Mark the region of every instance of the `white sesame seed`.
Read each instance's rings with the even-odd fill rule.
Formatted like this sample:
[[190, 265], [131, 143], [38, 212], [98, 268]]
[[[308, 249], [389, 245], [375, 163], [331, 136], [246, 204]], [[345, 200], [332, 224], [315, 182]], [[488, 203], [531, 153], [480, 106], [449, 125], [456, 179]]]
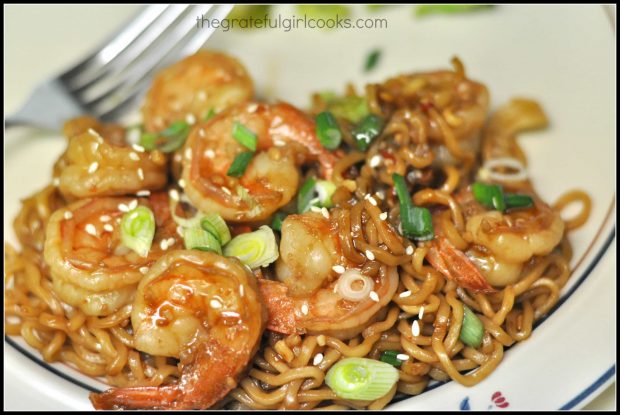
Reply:
[[54, 179], [53, 177], [52, 184], [54, 187], [58, 187], [60, 183], [60, 179], [57, 177], [55, 177]]
[[132, 147], [135, 151], [140, 152], [145, 152], [145, 148], [137, 144], [133, 144]]
[[133, 200], [129, 202], [128, 207], [130, 210], [134, 210], [138, 205], [138, 201], [137, 199], [133, 199]]
[[256, 112], [256, 111], [258, 108], [258, 104], [256, 103], [250, 103], [247, 107], [247, 112], [252, 113]]
[[370, 194], [365, 194], [364, 199], [364, 200], [368, 200], [370, 196]]
[[412, 334], [415, 338], [416, 337], [420, 335], [420, 327], [418, 321], [419, 320], [414, 320], [413, 324], [412, 325]]
[[85, 231], [89, 234], [95, 236], [97, 235], [96, 229], [94, 225], [89, 223], [85, 225]]
[[104, 215], [100, 216], [99, 220], [102, 222], [107, 222], [111, 220], [111, 217], [108, 215]]
[[418, 316], [419, 319], [422, 319], [424, 315], [424, 306], [422, 306], [419, 311]]
[[243, 285], [239, 285], [239, 293], [242, 298], [244, 295], [244, 287]]
[[332, 269], [333, 271], [339, 274], [341, 274], [345, 272], [345, 267], [341, 265], [336, 265], [332, 267]]
[[195, 124], [196, 120], [196, 117], [192, 114], [191, 113], [186, 115], [186, 122], [191, 125]]
[[179, 225], [176, 229], [177, 234], [182, 238], [184, 237], [183, 228], [180, 226]]
[[382, 212], [379, 216], [380, 219], [384, 221], [386, 220], [388, 216], [387, 212]]
[[113, 232], [114, 229], [112, 225], [107, 223], [103, 225], [103, 227], [104, 231], [111, 232]]
[[301, 308], [301, 312], [305, 315], [307, 315], [309, 311], [307, 304], [302, 304]]
[[179, 201], [179, 194], [177, 190], [175, 189], [171, 189], [169, 192], [169, 197], [175, 201]]
[[186, 159], [191, 160], [192, 156], [192, 149], [190, 148], [188, 148], [186, 149], [184, 154]]
[[379, 154], [372, 156], [369, 162], [370, 167], [375, 168], [381, 163], [382, 159], [381, 155], [377, 155]]
[[370, 299], [371, 299], [376, 302], [380, 302], [378, 294], [374, 291], [371, 291], [369, 295]]
[[148, 190], [141, 190], [137, 192], [136, 195], [140, 197], [146, 197], [150, 196], [151, 192]]
[[325, 346], [326, 344], [326, 339], [325, 335], [319, 335], [317, 338], [317, 344], [320, 346]]
[[372, 196], [368, 198], [368, 200], [373, 206], [377, 206], [377, 203], [375, 199]]
[[99, 142], [96, 142], [92, 144], [92, 151], [93, 153], [97, 151], [100, 144]]
[[66, 211], [64, 214], [64, 218], [67, 220], [71, 219], [73, 216], [72, 212], [70, 211]]
[[165, 239], [160, 241], [160, 247], [162, 250], [166, 250], [168, 249], [168, 245], [167, 240], [166, 241]]
[[320, 364], [323, 360], [324, 357], [322, 353], [318, 353], [314, 358], [313, 361], [313, 365], [316, 366]]
[[129, 210], [128, 206], [122, 203], [121, 202], [118, 206], [118, 209], [123, 212], [129, 212], [130, 208]]
[[408, 255], [412, 255], [414, 253], [414, 249], [411, 245], [406, 248], [405, 253]]
[[399, 223], [398, 228], [398, 230], [399, 234], [403, 235], [402, 223]]
[[218, 309], [222, 307], [222, 303], [215, 299], [214, 299], [210, 301], [210, 304], [211, 308]]
[[90, 127], [87, 131], [89, 134], [99, 139], [102, 139], [98, 132], [91, 128]]
[[139, 268], [139, 272], [143, 274], [147, 274], [149, 270], [150, 269], [146, 266], [144, 266]]
[[321, 212], [321, 208], [320, 208], [316, 206], [311, 206], [310, 209], [312, 212], [319, 213]]
[[211, 149], [207, 149], [204, 154], [206, 158], [211, 158], [211, 159], [215, 157], [215, 152]]
[[90, 164], [88, 168], [88, 173], [92, 174], [93, 173], [98, 169], [98, 162], [94, 162]]
[[130, 152], [129, 155], [129, 157], [131, 160], [138, 161], [140, 160], [140, 158], [137, 153], [133, 152]]
[[171, 237], [166, 240], [169, 247], [170, 246], [171, 246], [175, 244], [176, 243], [176, 239], [173, 237]]
[[185, 180], [183, 179], [179, 179], [178, 183], [181, 188], [185, 188], [186, 184]]
[[395, 358], [401, 361], [405, 361], [409, 360], [409, 356], [406, 354], [398, 354]]
[[199, 91], [197, 94], [197, 98], [202, 101], [206, 100], [207, 96], [206, 92], [204, 91]]
[[144, 180], [145, 176], [144, 178], [144, 173], [142, 169], [143, 168], [138, 168], [137, 170], [138, 178], [139, 176], [140, 180]]
[[385, 195], [383, 191], [377, 191], [375, 194], [375, 195], [378, 199], [383, 200], [385, 199]]
[[205, 130], [201, 128], [198, 132], [199, 136], [203, 138], [207, 136], [206, 135]]
[[223, 192], [229, 195], [232, 195], [231, 191], [227, 187], [223, 187], [222, 185], [221, 189]]
[[326, 209], [328, 208], [322, 207], [321, 210], [322, 215], [327, 219], [329, 219], [330, 215], [328, 210]]
[[366, 257], [370, 260], [372, 261], [375, 260], [375, 256], [373, 252], [369, 250], [366, 250], [365, 253]]
[[274, 139], [273, 142], [274, 146], [279, 147], [285, 146], [286, 144], [286, 142], [280, 139]]
[[401, 298], [405, 298], [410, 296], [411, 295], [411, 291], [408, 290], [403, 292], [398, 296]]

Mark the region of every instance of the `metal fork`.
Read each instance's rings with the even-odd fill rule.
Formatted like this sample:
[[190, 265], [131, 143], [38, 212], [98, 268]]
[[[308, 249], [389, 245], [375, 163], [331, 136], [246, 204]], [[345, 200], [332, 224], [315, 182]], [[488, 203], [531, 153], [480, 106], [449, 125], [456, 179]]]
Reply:
[[117, 119], [122, 114], [144, 93], [153, 74], [163, 67], [199, 49], [216, 29], [209, 25], [198, 28], [197, 19], [216, 19], [223, 20], [234, 5], [153, 5], [147, 7], [107, 42], [76, 65], [37, 87], [20, 110], [5, 119], [5, 126], [28, 125], [59, 130], [67, 119], [87, 113], [106, 121]]

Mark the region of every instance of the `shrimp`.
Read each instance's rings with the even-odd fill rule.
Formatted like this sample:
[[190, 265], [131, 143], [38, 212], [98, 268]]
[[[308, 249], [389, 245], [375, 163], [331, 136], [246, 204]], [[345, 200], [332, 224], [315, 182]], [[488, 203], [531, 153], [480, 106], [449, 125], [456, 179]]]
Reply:
[[[80, 200], [54, 212], [48, 221], [44, 249], [44, 259], [50, 270], [55, 291], [63, 301], [79, 308], [88, 315], [107, 315], [133, 300], [133, 291], [145, 272], [164, 252], [169, 246], [180, 245], [181, 240], [176, 231], [176, 226], [169, 212], [168, 197], [166, 193], [157, 193], [148, 198], [133, 199], [118, 197], [101, 198]], [[119, 225], [123, 212], [118, 208], [132, 204], [149, 206], [154, 212], [156, 220], [156, 231], [152, 246], [147, 257], [142, 257], [122, 245]]]
[[258, 295], [255, 277], [236, 258], [226, 258], [210, 252], [179, 250], [162, 256], [139, 284], [131, 316], [135, 348], [150, 355], [180, 358], [181, 377], [177, 383], [158, 387], [141, 387], [112, 389], [99, 394], [91, 394], [90, 399], [96, 409], [206, 409], [220, 400], [235, 387], [259, 346], [266, 316], [265, 310]]
[[131, 194], [141, 190], [155, 190], [163, 188], [167, 182], [167, 163], [165, 155], [158, 151], [148, 152], [138, 151], [111, 135], [105, 138], [96, 130], [90, 126], [85, 132], [76, 132], [89, 123], [82, 123], [77, 127], [65, 127], [69, 140], [67, 149], [55, 165], [54, 174], [59, 180], [59, 190], [66, 198], [75, 199], [97, 196], [107, 196]]
[[[319, 160], [325, 175], [330, 176], [336, 157], [322, 147], [314, 132], [314, 122], [293, 106], [283, 103], [274, 104], [244, 103], [235, 106], [219, 114], [215, 118], [194, 127], [185, 145], [182, 178], [185, 182], [185, 191], [192, 204], [202, 211], [216, 211], [225, 219], [236, 222], [263, 220], [290, 201], [296, 193], [300, 178], [298, 166], [309, 161]], [[257, 149], [243, 175], [239, 178], [228, 176], [227, 173], [236, 156], [249, 150], [232, 137], [234, 123], [242, 124], [257, 136]]]
[[[353, 337], [361, 332], [369, 322], [377, 318], [391, 299], [398, 287], [398, 275], [395, 267], [382, 266], [374, 275], [365, 275], [343, 256], [337, 236], [338, 228], [336, 220], [324, 218], [320, 213], [308, 212], [300, 215], [290, 215], [282, 222], [282, 237], [280, 245], [280, 256], [276, 264], [276, 273], [278, 281], [259, 279], [259, 288], [269, 311], [268, 329], [285, 334], [299, 333], [324, 334], [344, 339]], [[371, 280], [376, 297], [371, 295], [358, 301], [343, 298], [338, 289], [338, 283], [345, 274], [338, 274], [333, 268], [337, 265]]]
[[154, 132], [162, 131], [175, 121], [190, 119], [202, 120], [211, 111], [219, 112], [235, 104], [251, 99], [254, 93], [253, 83], [246, 70], [240, 62], [234, 58], [219, 52], [202, 50], [161, 71], [155, 78], [151, 87], [146, 96], [144, 105], [142, 109], [144, 124], [147, 131]]

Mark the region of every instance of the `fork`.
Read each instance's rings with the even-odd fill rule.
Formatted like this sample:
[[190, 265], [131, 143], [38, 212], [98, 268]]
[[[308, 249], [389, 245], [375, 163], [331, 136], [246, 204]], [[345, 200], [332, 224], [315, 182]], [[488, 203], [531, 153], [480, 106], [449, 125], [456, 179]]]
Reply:
[[224, 19], [234, 5], [223, 5], [157, 5], [147, 6], [127, 25], [110, 38], [107, 42], [73, 67], [39, 85], [17, 112], [5, 118], [5, 126], [28, 125], [55, 130], [59, 130], [67, 119], [88, 113], [104, 121], [116, 120], [144, 93], [153, 74], [163, 67], [198, 50], [216, 30], [211, 24], [198, 28], [197, 19]]

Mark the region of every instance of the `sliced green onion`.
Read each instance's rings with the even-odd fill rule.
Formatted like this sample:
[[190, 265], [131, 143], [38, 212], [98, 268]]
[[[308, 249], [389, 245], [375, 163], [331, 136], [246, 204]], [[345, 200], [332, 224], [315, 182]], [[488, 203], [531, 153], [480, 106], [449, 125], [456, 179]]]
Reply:
[[334, 116], [331, 112], [326, 111], [319, 113], [316, 117], [316, 132], [320, 142], [326, 149], [333, 150], [339, 147], [342, 139], [342, 133]]
[[227, 243], [231, 240], [231, 236], [230, 231], [225, 221], [219, 214], [215, 213], [208, 213], [203, 216], [200, 221], [201, 227], [205, 230], [213, 234], [219, 241], [221, 245], [225, 245]]
[[155, 220], [153, 212], [147, 207], [143, 206], [139, 206], [134, 209], [124, 214], [121, 220], [121, 238], [122, 244], [131, 249], [143, 257], [147, 256], [150, 250], [155, 233]]
[[351, 96], [337, 97], [334, 93], [328, 94], [323, 93], [320, 97], [325, 101], [327, 109], [330, 112], [336, 117], [345, 119], [353, 123], [358, 123], [359, 121], [370, 113], [365, 96]]
[[397, 359], [397, 357], [400, 352], [396, 350], [388, 350], [384, 351], [380, 358], [381, 361], [389, 364], [399, 369], [402, 364], [402, 360]]
[[186, 249], [195, 249], [205, 251], [210, 251], [215, 252], [221, 255], [222, 253], [220, 241], [213, 234], [199, 227], [195, 227], [193, 228], [188, 228], [184, 229], [183, 234], [184, 241]]
[[368, 55], [365, 62], [364, 69], [365, 72], [369, 72], [373, 69], [375, 68], [379, 61], [381, 56], [381, 50], [377, 49], [373, 49]]
[[463, 320], [460, 335], [460, 340], [467, 345], [471, 347], [477, 348], [481, 345], [484, 332], [484, 328], [483, 324], [473, 311], [466, 306], [463, 306], [464, 312]]
[[298, 213], [303, 213], [309, 210], [311, 206], [315, 205], [318, 201], [314, 193], [314, 187], [316, 183], [316, 179], [312, 177], [309, 177], [300, 188], [297, 198], [297, 209]]
[[528, 208], [533, 206], [533, 200], [530, 196], [522, 194], [505, 194], [504, 199], [507, 209], [518, 208]]
[[479, 5], [457, 4], [427, 4], [425, 5], [418, 5], [415, 10], [415, 14], [419, 17], [424, 16], [431, 14], [456, 14], [477, 11], [492, 8], [494, 5]]
[[182, 147], [186, 140], [190, 130], [190, 126], [187, 122], [183, 121], [176, 121], [163, 131], [159, 133], [159, 136], [165, 139], [165, 142], [159, 146], [159, 150], [165, 153], [169, 153], [177, 150]]
[[277, 231], [281, 231], [282, 223], [284, 219], [289, 215], [283, 212], [277, 212], [274, 216], [271, 227], [275, 230]]
[[231, 177], [241, 177], [245, 172], [255, 152], [243, 152], [237, 155], [233, 161], [228, 171], [227, 170], [227, 175]]
[[156, 149], [157, 147], [157, 142], [158, 136], [157, 134], [144, 132], [140, 135], [139, 145], [143, 147], [144, 149], [148, 151], [152, 151]]
[[503, 191], [501, 186], [477, 182], [472, 185], [472, 192], [476, 200], [487, 208], [491, 208], [503, 212], [506, 208]]
[[208, 121], [214, 117], [215, 117], [216, 113], [216, 112], [212, 107], [204, 117], [204, 121]]
[[434, 235], [434, 228], [432, 222], [432, 217], [429, 210], [426, 208], [414, 206], [409, 195], [404, 178], [401, 175], [394, 173], [392, 177], [399, 200], [400, 208], [401, 222], [403, 233], [406, 237], [422, 241], [433, 239]]
[[397, 369], [388, 363], [366, 358], [346, 358], [341, 360], [331, 367], [325, 378], [325, 382], [337, 396], [344, 399], [359, 400], [374, 400], [386, 395], [399, 379], [399, 373]]
[[314, 190], [317, 194], [319, 207], [324, 207], [329, 208], [333, 206], [332, 196], [337, 188], [333, 182], [324, 180], [318, 180], [314, 186]]
[[373, 114], [369, 114], [360, 121], [352, 130], [352, 135], [359, 150], [366, 151], [370, 145], [373, 139], [377, 137], [380, 133], [382, 128], [382, 120], [380, 117]]
[[263, 225], [256, 231], [239, 235], [232, 239], [224, 248], [224, 255], [237, 257], [241, 262], [253, 269], [260, 267], [266, 267], [277, 259], [279, 255], [278, 249], [273, 231], [270, 227]]
[[239, 122], [235, 121], [233, 125], [232, 134], [234, 139], [247, 148], [252, 151], [256, 151], [257, 143], [257, 138], [256, 134]]

